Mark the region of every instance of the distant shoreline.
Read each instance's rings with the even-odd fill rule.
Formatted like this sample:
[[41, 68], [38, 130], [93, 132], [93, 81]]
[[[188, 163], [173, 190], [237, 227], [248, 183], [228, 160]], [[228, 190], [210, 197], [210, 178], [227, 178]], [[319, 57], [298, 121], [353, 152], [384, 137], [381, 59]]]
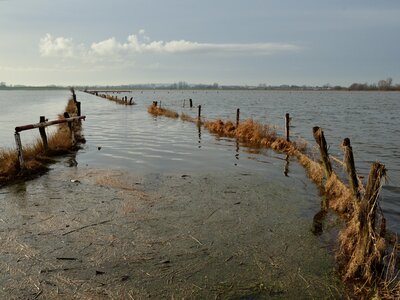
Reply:
[[[246, 87], [221, 87], [217, 89], [213, 88], [197, 88], [195, 87], [191, 88], [179, 89], [167, 87], [122, 87], [118, 86], [108, 87], [87, 87], [83, 88], [78, 86], [74, 86], [74, 88], [81, 91], [88, 90], [92, 91], [96, 91], [100, 90], [104, 92], [115, 92], [122, 89], [132, 91], [201, 91], [276, 91], [299, 92], [400, 92], [400, 89], [386, 90], [378, 90], [380, 89], [372, 90], [356, 90], [344, 87], [339, 89], [329, 88], [316, 87], [298, 88], [286, 88], [274, 87], [268, 88]], [[39, 87], [33, 86], [26, 86], [22, 87], [0, 87], [0, 91], [9, 91], [24, 90], [28, 91], [51, 90], [68, 90], [72, 87], [66, 86], [48, 87], [44, 86]]]

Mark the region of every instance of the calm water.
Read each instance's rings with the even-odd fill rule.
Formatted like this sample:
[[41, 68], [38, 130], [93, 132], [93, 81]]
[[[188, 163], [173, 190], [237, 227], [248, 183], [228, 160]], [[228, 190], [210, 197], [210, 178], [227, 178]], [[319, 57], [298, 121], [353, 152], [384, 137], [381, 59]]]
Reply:
[[[118, 96], [134, 97], [137, 106], [122, 106], [98, 97], [83, 93], [78, 93], [78, 98], [82, 103], [82, 110], [88, 119], [84, 124], [85, 136], [88, 142], [77, 158], [78, 163], [95, 167], [126, 168], [138, 173], [219, 171], [248, 173], [253, 172], [264, 174], [274, 180], [302, 180], [306, 182], [303, 171], [293, 160], [289, 166], [289, 179], [282, 174], [285, 164], [285, 157], [270, 150], [263, 150], [258, 153], [241, 145], [230, 139], [216, 137], [190, 123], [164, 118], [155, 118], [149, 115], [146, 110], [151, 101], [161, 101], [162, 105], [176, 111], [197, 116], [197, 108], [182, 108], [183, 100], [192, 98], [195, 106], [202, 104], [202, 116], [208, 119], [223, 118], [235, 118], [236, 108], [241, 108], [241, 119], [252, 117], [265, 123], [276, 124], [278, 132], [282, 132], [284, 113], [289, 112], [292, 118], [292, 135], [304, 137], [312, 148], [313, 144], [312, 127], [319, 126], [323, 128], [330, 148], [330, 153], [339, 158], [343, 156], [340, 146], [345, 137], [349, 137], [352, 143], [358, 172], [363, 176], [367, 176], [371, 162], [378, 160], [385, 164], [388, 170], [388, 181], [384, 186], [382, 204], [390, 229], [400, 232], [400, 149], [400, 122], [398, 118], [400, 114], [400, 93], [300, 92], [226, 91], [136, 91]], [[52, 120], [62, 111], [69, 96], [69, 91], [0, 91], [1, 115], [0, 147], [13, 147], [13, 132], [15, 126], [37, 122], [41, 114]], [[28, 142], [37, 137], [39, 133], [25, 132], [21, 134], [23, 142]]]

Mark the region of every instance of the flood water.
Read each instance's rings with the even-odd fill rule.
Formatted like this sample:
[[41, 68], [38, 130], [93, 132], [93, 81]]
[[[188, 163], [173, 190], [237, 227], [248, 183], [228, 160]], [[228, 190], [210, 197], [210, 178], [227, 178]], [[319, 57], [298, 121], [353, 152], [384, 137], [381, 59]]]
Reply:
[[[90, 167], [121, 168], [140, 174], [186, 172], [203, 172], [256, 173], [284, 183], [294, 178], [299, 182], [308, 182], [301, 167], [292, 159], [289, 165], [289, 179], [283, 173], [286, 163], [285, 156], [266, 149], [259, 151], [248, 148], [231, 139], [216, 137], [190, 123], [162, 117], [156, 118], [147, 113], [147, 107], [154, 101], [161, 101], [161, 106], [197, 117], [197, 105], [202, 105], [202, 116], [207, 119], [224, 118], [235, 119], [236, 109], [241, 108], [241, 119], [253, 118], [262, 122], [276, 125], [279, 133], [283, 131], [283, 115], [288, 112], [292, 118], [291, 134], [293, 138], [302, 137], [307, 141], [310, 148], [314, 146], [312, 135], [312, 126], [321, 126], [324, 130], [330, 153], [340, 159], [343, 155], [340, 146], [344, 138], [350, 138], [353, 148], [357, 169], [360, 175], [367, 177], [371, 162], [379, 161], [385, 164], [388, 171], [388, 180], [383, 187], [382, 204], [389, 230], [400, 232], [400, 137], [400, 122], [398, 118], [400, 114], [400, 93], [358, 92], [315, 92], [241, 91], [134, 91], [117, 96], [133, 97], [137, 105], [131, 106], [123, 106], [107, 100], [84, 93], [77, 92], [78, 100], [82, 102], [82, 113], [88, 117], [84, 125], [84, 133], [88, 143], [77, 155], [78, 164]], [[69, 91], [0, 91], [1, 110], [0, 115], [0, 147], [14, 147], [13, 137], [14, 127], [37, 122], [41, 114], [52, 120], [62, 111], [69, 96]], [[23, 132], [21, 136], [24, 144], [38, 137], [38, 132]], [[193, 99], [195, 108], [183, 107], [184, 99]]]

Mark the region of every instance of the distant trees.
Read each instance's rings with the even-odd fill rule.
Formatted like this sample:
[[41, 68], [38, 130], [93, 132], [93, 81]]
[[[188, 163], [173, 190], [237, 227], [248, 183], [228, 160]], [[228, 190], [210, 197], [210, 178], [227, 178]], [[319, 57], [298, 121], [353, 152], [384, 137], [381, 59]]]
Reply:
[[378, 83], [378, 88], [381, 90], [389, 90], [391, 88], [392, 82], [392, 78], [388, 78], [385, 80], [379, 80]]
[[349, 86], [348, 90], [357, 91], [372, 91], [376, 90], [387, 91], [398, 91], [400, 90], [400, 86], [399, 84], [395, 85], [393, 85], [393, 79], [390, 77], [384, 80], [379, 80], [377, 84], [375, 83], [370, 84], [366, 83], [354, 83]]

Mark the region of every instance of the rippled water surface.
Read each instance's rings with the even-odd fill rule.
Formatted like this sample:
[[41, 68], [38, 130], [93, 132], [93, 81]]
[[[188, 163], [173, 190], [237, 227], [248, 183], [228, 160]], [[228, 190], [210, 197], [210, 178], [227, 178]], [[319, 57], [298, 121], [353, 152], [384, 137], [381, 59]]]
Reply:
[[[153, 101], [161, 101], [162, 105], [178, 112], [183, 112], [197, 117], [197, 105], [202, 105], [202, 116], [207, 119], [224, 118], [235, 119], [236, 107], [241, 109], [241, 119], [253, 118], [262, 122], [278, 125], [277, 132], [282, 132], [284, 113], [289, 112], [292, 118], [291, 135], [306, 138], [310, 147], [314, 145], [312, 135], [312, 126], [319, 126], [323, 128], [330, 148], [330, 153], [339, 158], [343, 156], [340, 145], [345, 137], [350, 137], [355, 156], [357, 171], [363, 176], [367, 177], [371, 162], [378, 160], [384, 163], [388, 170], [388, 181], [383, 188], [383, 207], [391, 229], [400, 232], [400, 137], [400, 122], [398, 118], [400, 114], [400, 93], [350, 92], [298, 92], [242, 91], [135, 91], [117, 96], [135, 97], [136, 106], [122, 106], [98, 97], [78, 92], [78, 98], [82, 103], [82, 113], [88, 116], [84, 126], [84, 133], [88, 142], [77, 158], [79, 164], [112, 168], [125, 168], [139, 173], [220, 171], [233, 172], [258, 172], [277, 180], [287, 180], [283, 174], [286, 163], [284, 156], [269, 150], [258, 151], [244, 147], [231, 139], [215, 137], [203, 129], [199, 129], [193, 124], [163, 117], [155, 118], [147, 113], [147, 106]], [[0, 147], [13, 147], [13, 130], [15, 126], [37, 122], [40, 114], [52, 119], [63, 110], [70, 91], [1, 91]], [[295, 161], [291, 161], [289, 167], [289, 176], [304, 179], [304, 173]], [[29, 142], [39, 134], [25, 131], [22, 135], [23, 142]], [[195, 108], [182, 107], [184, 99], [193, 99]]]

